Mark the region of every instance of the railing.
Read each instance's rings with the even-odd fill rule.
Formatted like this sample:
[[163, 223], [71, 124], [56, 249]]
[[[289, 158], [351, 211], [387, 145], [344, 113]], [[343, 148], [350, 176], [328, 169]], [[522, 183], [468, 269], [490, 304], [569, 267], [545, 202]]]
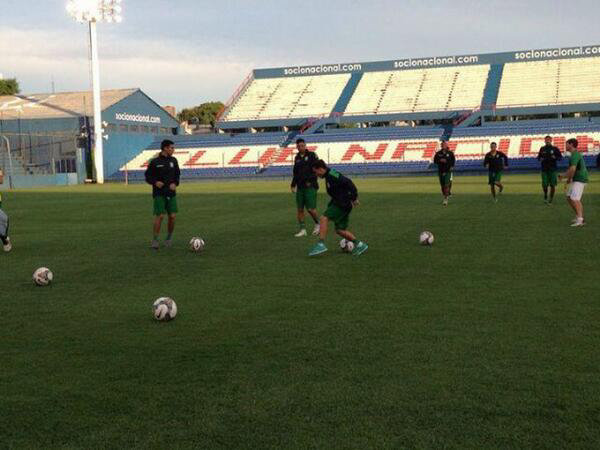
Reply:
[[253, 80], [255, 75], [251, 71], [248, 76], [244, 80], [238, 87], [224, 105], [217, 115], [216, 122], [220, 121], [225, 112], [226, 112], [236, 99], [246, 88]]

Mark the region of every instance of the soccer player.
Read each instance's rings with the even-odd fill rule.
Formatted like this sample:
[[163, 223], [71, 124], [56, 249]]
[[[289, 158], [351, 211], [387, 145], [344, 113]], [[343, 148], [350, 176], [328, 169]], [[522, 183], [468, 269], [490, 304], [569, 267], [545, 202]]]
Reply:
[[[540, 148], [537, 158], [541, 163], [541, 170], [542, 186], [544, 194], [544, 202], [549, 205], [552, 204], [558, 179], [557, 174], [557, 161], [562, 160], [562, 155], [560, 151], [557, 147], [552, 145], [552, 136], [545, 136], [545, 145]], [[550, 197], [548, 200], [548, 187], [550, 187]]]
[[[9, 219], [5, 212], [1, 209], [2, 207], [2, 196], [0, 191], [0, 240], [2, 243], [4, 252], [10, 252], [12, 249], [12, 245], [10, 239], [8, 235], [9, 225]], [[0, 167], [0, 184], [3, 184], [4, 180], [3, 172]]]
[[163, 140], [161, 144], [161, 150], [158, 156], [151, 160], [145, 173], [145, 178], [148, 184], [153, 186], [154, 219], [153, 226], [153, 239], [151, 244], [151, 248], [158, 250], [160, 245], [158, 240], [164, 215], [168, 214], [168, 232], [165, 244], [169, 248], [172, 244], [172, 235], [174, 231], [176, 214], [178, 210], [176, 196], [176, 190], [180, 182], [180, 171], [177, 159], [173, 156], [174, 150], [174, 143], [169, 140]]
[[568, 188], [567, 191], [567, 201], [574, 211], [576, 216], [571, 225], [573, 227], [580, 227], [586, 224], [583, 215], [583, 205], [581, 200], [588, 178], [588, 173], [583, 156], [578, 150], [578, 143], [577, 139], [569, 139], [566, 143], [566, 150], [570, 156], [568, 169], [566, 173], [560, 176], [561, 179], [566, 179]]
[[324, 241], [327, 235], [329, 220], [333, 221], [335, 225], [336, 233], [340, 236], [354, 243], [355, 247], [351, 254], [356, 256], [360, 255], [368, 249], [368, 245], [362, 241], [358, 241], [353, 233], [348, 230], [349, 218], [351, 212], [354, 206], [358, 206], [358, 192], [356, 187], [352, 181], [335, 170], [327, 167], [326, 163], [322, 160], [317, 160], [313, 165], [313, 170], [315, 174], [326, 181], [327, 192], [331, 198], [327, 208], [320, 220], [320, 226], [319, 241], [310, 252], [308, 256], [315, 256], [327, 252], [327, 248]]
[[317, 211], [317, 192], [319, 187], [317, 178], [312, 169], [312, 165], [318, 160], [318, 156], [313, 152], [308, 152], [304, 139], [299, 138], [296, 142], [298, 152], [295, 157], [293, 171], [293, 178], [291, 184], [291, 191], [296, 193], [297, 215], [299, 230], [294, 237], [302, 237], [307, 235], [304, 210], [306, 209], [312, 218], [315, 224], [312, 234], [319, 235], [319, 219]]
[[438, 175], [443, 197], [443, 206], [448, 206], [448, 198], [450, 195], [452, 183], [453, 169], [456, 161], [453, 153], [449, 148], [448, 141], [442, 141], [440, 150], [435, 154], [433, 163], [438, 166]]
[[500, 188], [498, 189], [501, 194], [504, 188], [501, 182], [503, 170], [508, 167], [508, 157], [502, 152], [497, 151], [497, 144], [493, 141], [490, 145], [490, 151], [485, 155], [484, 162], [484, 166], [488, 168], [489, 174], [488, 181], [494, 201], [497, 202], [496, 191], [496, 187]]

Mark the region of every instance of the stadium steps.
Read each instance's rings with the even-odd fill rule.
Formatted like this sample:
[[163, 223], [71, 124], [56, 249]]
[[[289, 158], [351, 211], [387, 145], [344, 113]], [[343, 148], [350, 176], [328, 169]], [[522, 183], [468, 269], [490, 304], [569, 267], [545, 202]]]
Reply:
[[497, 101], [501, 82], [504, 69], [504, 64], [492, 64], [490, 68], [487, 81], [484, 90], [482, 102], [481, 109], [490, 109], [495, 106]]
[[362, 72], [358, 73], [353, 73], [347, 83], [334, 107], [332, 111], [334, 113], [343, 113], [348, 105], [355, 91], [363, 76]]

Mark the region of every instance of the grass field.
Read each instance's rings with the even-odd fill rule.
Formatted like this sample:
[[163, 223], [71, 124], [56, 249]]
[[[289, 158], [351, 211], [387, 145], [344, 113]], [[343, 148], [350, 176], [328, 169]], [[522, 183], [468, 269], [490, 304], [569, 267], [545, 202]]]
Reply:
[[[505, 194], [493, 205], [483, 177], [456, 177], [450, 207], [442, 208], [435, 178], [356, 179], [362, 205], [352, 213], [351, 228], [371, 246], [360, 258], [340, 253], [332, 235], [329, 253], [311, 260], [306, 255], [315, 238], [295, 238], [294, 202], [286, 182], [184, 183], [180, 189], [180, 208], [174, 249], [149, 250], [151, 202], [148, 186], [107, 185], [3, 193], [4, 209], [12, 218], [13, 253], [0, 255], [0, 293], [4, 309], [0, 330], [0, 447], [17, 448], [492, 448], [597, 448], [600, 438], [600, 177], [595, 173], [584, 197], [588, 226], [575, 230], [568, 226], [572, 216], [560, 188], [553, 207], [543, 205], [538, 175], [508, 175]], [[150, 308], [154, 298], [171, 295], [180, 307], [177, 319], [169, 323], [154, 322]], [[30, 274], [39, 266], [50, 266], [56, 278], [48, 288], [34, 287]], [[208, 246], [201, 256], [186, 251], [192, 235], [202, 235]], [[418, 246], [418, 233], [426, 228], [436, 235], [432, 248]], [[325, 206], [325, 194], [319, 194], [319, 206]]]

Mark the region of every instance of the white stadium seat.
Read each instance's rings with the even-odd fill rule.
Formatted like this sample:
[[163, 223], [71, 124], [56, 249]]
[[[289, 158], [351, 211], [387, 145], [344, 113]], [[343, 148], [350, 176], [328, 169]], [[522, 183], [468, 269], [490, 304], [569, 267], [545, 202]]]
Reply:
[[510, 63], [506, 64], [504, 70], [497, 102], [497, 107], [528, 105], [548, 105], [586, 103], [596, 103], [600, 101], [600, 57], [593, 57], [589, 58], [564, 59], [541, 61]]

